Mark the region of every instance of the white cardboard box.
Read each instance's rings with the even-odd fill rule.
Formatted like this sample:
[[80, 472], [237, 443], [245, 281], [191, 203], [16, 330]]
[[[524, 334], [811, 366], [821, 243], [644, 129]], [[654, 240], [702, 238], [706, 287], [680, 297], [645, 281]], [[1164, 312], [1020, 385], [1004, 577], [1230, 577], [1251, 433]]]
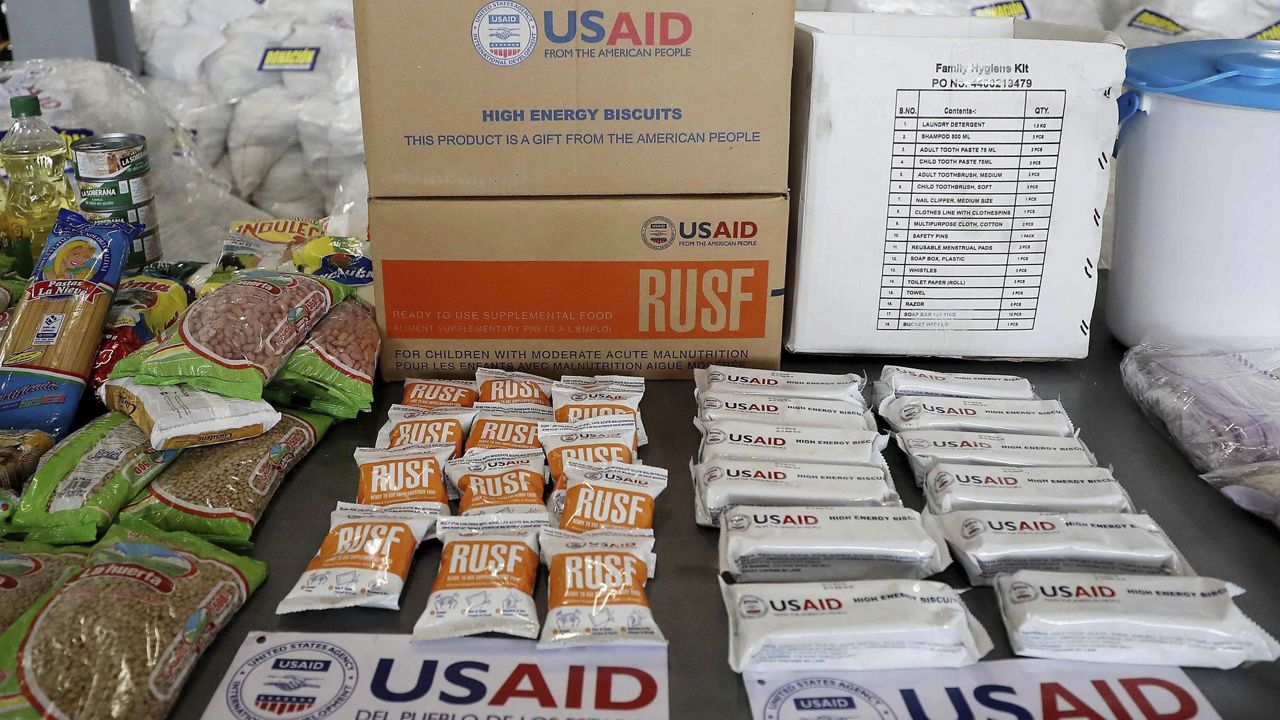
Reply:
[[1104, 31], [1006, 19], [947, 18], [797, 12], [792, 121], [793, 257], [786, 346], [796, 352], [982, 357], [1077, 358], [1087, 354], [1111, 154], [1117, 130], [1117, 101], [1126, 66], [1122, 41]]

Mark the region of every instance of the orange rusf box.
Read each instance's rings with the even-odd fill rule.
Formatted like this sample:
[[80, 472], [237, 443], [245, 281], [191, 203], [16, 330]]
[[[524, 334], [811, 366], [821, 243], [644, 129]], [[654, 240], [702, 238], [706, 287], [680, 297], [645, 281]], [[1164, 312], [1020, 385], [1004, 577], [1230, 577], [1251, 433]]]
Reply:
[[414, 377], [471, 377], [478, 366], [500, 366], [551, 376], [609, 371], [658, 378], [689, 378], [693, 369], [715, 363], [777, 368], [780, 357], [788, 214], [787, 195], [593, 198], [439, 199], [372, 199], [369, 225], [374, 257], [379, 324], [384, 336], [380, 368], [388, 381]]
[[354, 3], [365, 152], [373, 197], [781, 193], [787, 190], [789, 105], [793, 38], [793, 0], [683, 0], [663, 4], [625, 0], [366, 0]]

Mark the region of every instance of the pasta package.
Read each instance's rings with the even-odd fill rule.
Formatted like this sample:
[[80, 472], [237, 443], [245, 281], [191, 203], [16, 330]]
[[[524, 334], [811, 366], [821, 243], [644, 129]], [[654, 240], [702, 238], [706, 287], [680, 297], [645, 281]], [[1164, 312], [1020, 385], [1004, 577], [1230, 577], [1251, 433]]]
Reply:
[[59, 438], [68, 433], [84, 389], [112, 299], [138, 227], [123, 222], [93, 221], [63, 209], [50, 233], [34, 273], [17, 306], [0, 351], [0, 427], [11, 429], [41, 429]]
[[[43, 718], [94, 718], [100, 720], [161, 720], [168, 715], [201, 655], [265, 578], [265, 564], [218, 548], [185, 533], [164, 533], [135, 520], [122, 519], [92, 548], [81, 569], [45, 595], [0, 638], [0, 697], [6, 698], [5, 717], [20, 720]], [[121, 683], [121, 677], [139, 680]]]
[[42, 456], [54, 445], [53, 437], [47, 433], [39, 430], [24, 430], [10, 431], [0, 430], [0, 490], [6, 490], [16, 494], [21, 492], [30, 476], [34, 473]]
[[294, 351], [278, 374], [265, 389], [265, 396], [273, 402], [301, 407], [342, 419], [353, 419], [361, 412], [369, 412], [373, 402], [373, 379], [376, 368], [380, 339], [373, 308], [354, 296], [341, 302], [318, 324], [304, 343]]
[[152, 451], [146, 434], [122, 413], [108, 413], [89, 423], [62, 441], [47, 454], [29, 483], [11, 520], [14, 531], [27, 533], [28, 539], [58, 544], [90, 543], [96, 540], [100, 532], [113, 522], [122, 508], [160, 474], [177, 455], [176, 451]]
[[420, 409], [433, 409], [439, 407], [472, 407], [477, 401], [479, 397], [473, 381], [465, 381], [426, 379], [406, 379], [401, 404]]
[[194, 265], [181, 264], [146, 268], [142, 274], [124, 278], [117, 289], [105, 322], [103, 335], [94, 360], [90, 384], [93, 390], [100, 388], [118, 362], [158, 336], [178, 319], [194, 297], [193, 290], [179, 277], [166, 275], [165, 273], [188, 275], [195, 269]]
[[261, 400], [265, 384], [275, 377], [292, 353], [332, 308], [351, 294], [352, 288], [330, 280], [301, 274], [257, 270], [247, 272], [195, 302], [177, 323], [175, 332], [161, 342], [136, 368], [125, 371], [118, 367], [109, 377], [122, 377], [127, 371], [142, 385], [181, 385], [247, 400]]
[[279, 423], [263, 435], [233, 442], [189, 449], [173, 462], [167, 471], [148, 486], [147, 491], [126, 508], [123, 514], [135, 516], [164, 530], [189, 532], [222, 545], [241, 547], [247, 546], [255, 526], [287, 473], [313, 448], [333, 422], [328, 416], [296, 410], [285, 410]]
[[538, 427], [542, 423], [554, 420], [554, 412], [546, 406], [529, 404], [503, 405], [480, 403], [475, 406], [477, 413], [466, 442], [465, 449], [466, 453], [495, 449], [519, 450], [530, 449], [541, 449], [538, 437]]

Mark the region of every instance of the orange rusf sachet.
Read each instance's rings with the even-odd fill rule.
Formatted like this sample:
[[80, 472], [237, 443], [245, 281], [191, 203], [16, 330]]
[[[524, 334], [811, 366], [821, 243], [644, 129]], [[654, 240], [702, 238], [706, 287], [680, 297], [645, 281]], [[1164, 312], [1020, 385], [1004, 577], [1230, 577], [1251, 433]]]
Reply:
[[598, 464], [567, 460], [564, 466], [567, 487], [559, 523], [561, 529], [577, 533], [607, 529], [634, 530], [651, 530], [653, 526], [656, 497], [666, 488], [668, 474], [665, 469], [647, 465], [629, 464]]
[[430, 503], [417, 503], [386, 507], [359, 505], [340, 502], [331, 516], [330, 530], [317, 553], [293, 588], [277, 607], [277, 615], [307, 610], [360, 606], [395, 610], [399, 608], [399, 598], [418, 545], [430, 532], [439, 515], [440, 506]]
[[550, 406], [553, 380], [536, 375], [493, 368], [477, 368], [475, 379], [480, 402], [509, 404], [516, 403], [526, 403]]
[[565, 461], [570, 459], [598, 463], [635, 463], [636, 429], [634, 418], [623, 416], [611, 416], [571, 423], [544, 423], [539, 426], [539, 438], [548, 461], [550, 474], [557, 490], [564, 490], [563, 466]]
[[508, 405], [492, 403], [479, 403], [474, 407], [478, 411], [465, 445], [466, 453], [490, 449], [540, 449], [537, 430], [540, 423], [554, 421], [554, 415], [552, 409], [543, 405], [525, 404]]
[[541, 535], [541, 552], [549, 570], [548, 612], [539, 643], [540, 647], [559, 647], [617, 642], [652, 644], [666, 642], [651, 613], [645, 587], [655, 561], [652, 550], [654, 540], [651, 534], [598, 531], [579, 535], [546, 528]]
[[445, 470], [451, 493], [460, 498], [459, 514], [463, 516], [483, 514], [545, 512], [543, 497], [546, 481], [546, 464], [541, 450], [485, 450], [472, 452], [446, 464]]
[[407, 445], [392, 449], [370, 448], [357, 448], [353, 454], [359, 471], [356, 503], [364, 505], [384, 506], [416, 502], [443, 503], [442, 514], [446, 514], [449, 497], [445, 484], [444, 465], [454, 451], [454, 445], [445, 443], [433, 445]]
[[538, 568], [538, 532], [548, 524], [548, 517], [544, 514], [490, 515], [441, 519], [437, 533], [443, 544], [439, 569], [425, 611], [414, 626], [413, 640], [428, 640], [458, 637], [494, 632], [530, 639], [538, 637], [539, 623], [533, 596]]
[[474, 382], [437, 379], [406, 379], [401, 404], [420, 409], [432, 409], [440, 407], [472, 407], [479, 397]]
[[[572, 421], [572, 417], [576, 412], [567, 409], [564, 418], [560, 417], [560, 410], [555, 397], [555, 387], [573, 388], [581, 392], [599, 394], [637, 394], [635, 413], [637, 428], [637, 445], [642, 446], [648, 444], [648, 437], [639, 408], [639, 404], [645, 392], [645, 379], [640, 377], [617, 375], [599, 375], [597, 376], [564, 376], [552, 387], [553, 406], [556, 410], [558, 422]], [[600, 410], [583, 412], [582, 417], [596, 417], [607, 414], [628, 414], [626, 413], [611, 413]], [[567, 405], [580, 403], [562, 403]]]
[[390, 407], [387, 422], [380, 428], [375, 447], [382, 448], [393, 448], [409, 445], [452, 444], [455, 448], [452, 456], [456, 457], [462, 454], [465, 440], [477, 413], [475, 409], [447, 407], [425, 410], [397, 404]]

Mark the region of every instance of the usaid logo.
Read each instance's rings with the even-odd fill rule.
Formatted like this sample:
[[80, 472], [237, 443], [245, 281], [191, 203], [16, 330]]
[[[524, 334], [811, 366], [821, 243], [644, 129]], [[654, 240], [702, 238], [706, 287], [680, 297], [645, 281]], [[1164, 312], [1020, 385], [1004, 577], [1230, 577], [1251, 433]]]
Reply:
[[252, 657], [237, 669], [228, 683], [225, 698], [226, 708], [230, 715], [238, 720], [318, 720], [334, 717], [353, 696], [359, 676], [355, 658], [344, 649], [331, 643], [316, 641], [295, 641], [271, 647]]
[[604, 478], [605, 476], [603, 471], [593, 469], [584, 472], [583, 477], [588, 480], [593, 481], [598, 481]]
[[921, 415], [922, 409], [920, 405], [911, 403], [913, 404], [907, 404], [902, 407], [899, 414], [902, 421], [910, 421]]
[[671, 219], [663, 216], [655, 216], [648, 219], [642, 224], [641, 233], [642, 242], [652, 250], [663, 250], [673, 245], [676, 237], [676, 230], [675, 225]]
[[915, 450], [924, 450], [930, 448], [930, 443], [928, 440], [920, 438], [912, 438], [907, 441], [908, 448]]
[[1013, 603], [1020, 604], [1033, 601], [1039, 597], [1039, 593], [1037, 589], [1033, 584], [1021, 581], [1011, 583], [1009, 590], [1009, 595]]
[[750, 518], [744, 514], [734, 514], [728, 518], [727, 526], [730, 530], [741, 531], [748, 529], [751, 524]]
[[863, 687], [842, 679], [822, 677], [809, 677], [792, 681], [780, 687], [769, 696], [762, 709], [761, 717], [765, 720], [899, 720], [899, 716], [885, 700]]
[[942, 492], [955, 483], [955, 477], [948, 472], [943, 471], [936, 475], [934, 484], [936, 492]]
[[765, 616], [768, 612], [768, 607], [766, 602], [758, 596], [749, 595], [745, 595], [740, 598], [738, 608], [740, 616], [746, 619], [753, 619]]
[[708, 397], [703, 399], [702, 404], [704, 410], [716, 410], [723, 407], [723, 402], [717, 398]]
[[969, 518], [964, 521], [961, 526], [961, 534], [964, 539], [971, 539], [983, 533], [985, 530], [983, 523], [978, 518]]
[[538, 31], [534, 18], [528, 9], [514, 0], [494, 0], [480, 9], [473, 19], [472, 32], [473, 45], [482, 58], [491, 64], [504, 67], [519, 64], [532, 55], [538, 39]]
[[722, 430], [712, 429], [706, 434], [706, 443], [710, 445], [720, 444], [726, 441], [726, 435]]
[[722, 469], [717, 466], [713, 466], [704, 473], [704, 482], [710, 483], [720, 479], [722, 477], [723, 473]]

